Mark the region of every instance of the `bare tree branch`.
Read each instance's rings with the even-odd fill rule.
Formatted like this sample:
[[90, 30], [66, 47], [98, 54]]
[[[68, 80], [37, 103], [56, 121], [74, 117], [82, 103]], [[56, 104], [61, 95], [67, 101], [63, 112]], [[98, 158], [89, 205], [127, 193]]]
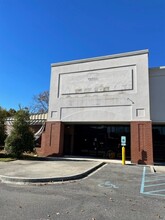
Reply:
[[49, 91], [45, 91], [38, 94], [39, 95], [34, 95], [33, 100], [33, 102], [29, 109], [31, 113], [44, 113], [48, 112], [49, 95]]

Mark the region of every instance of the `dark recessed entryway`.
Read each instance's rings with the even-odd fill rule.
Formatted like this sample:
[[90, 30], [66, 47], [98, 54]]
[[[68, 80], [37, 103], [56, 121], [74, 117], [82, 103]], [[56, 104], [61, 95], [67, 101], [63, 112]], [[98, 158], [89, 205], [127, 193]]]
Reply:
[[128, 125], [112, 125], [84, 124], [77, 124], [73, 125], [65, 125], [64, 148], [64, 154], [67, 155], [71, 155], [88, 156], [104, 158], [119, 159], [121, 159], [121, 136], [126, 136], [127, 141], [126, 152], [126, 158], [130, 160], [130, 126]]
[[153, 153], [154, 162], [165, 162], [165, 125], [153, 125]]

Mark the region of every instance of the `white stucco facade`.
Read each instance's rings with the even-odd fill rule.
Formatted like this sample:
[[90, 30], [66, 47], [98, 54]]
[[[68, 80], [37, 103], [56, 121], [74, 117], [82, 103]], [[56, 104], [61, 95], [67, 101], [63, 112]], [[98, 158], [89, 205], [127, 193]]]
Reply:
[[142, 121], [150, 121], [149, 75], [148, 66], [148, 50], [142, 50], [133, 52], [114, 55], [89, 59], [60, 63], [52, 64], [51, 69], [50, 101], [49, 106], [48, 121], [75, 122], [119, 122]]
[[48, 119], [46, 125], [45, 131], [42, 137], [41, 151], [43, 155], [62, 155], [66, 154], [75, 155], [83, 155], [85, 151], [87, 155], [97, 155], [98, 149], [104, 148], [104, 156], [107, 148], [116, 152], [121, 143], [121, 136], [127, 136], [127, 156], [133, 163], [148, 164], [153, 164], [154, 161], [165, 161], [165, 110], [165, 98], [164, 94], [165, 88], [165, 67], [153, 68], [149, 69], [148, 62], [148, 50], [141, 50], [132, 52], [94, 58], [51, 64], [51, 72], [50, 93]]

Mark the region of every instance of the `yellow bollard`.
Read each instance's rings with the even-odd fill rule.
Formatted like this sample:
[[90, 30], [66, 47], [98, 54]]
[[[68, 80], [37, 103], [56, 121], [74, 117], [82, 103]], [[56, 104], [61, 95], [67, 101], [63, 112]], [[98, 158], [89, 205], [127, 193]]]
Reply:
[[125, 165], [125, 147], [123, 145], [122, 150], [122, 165]]

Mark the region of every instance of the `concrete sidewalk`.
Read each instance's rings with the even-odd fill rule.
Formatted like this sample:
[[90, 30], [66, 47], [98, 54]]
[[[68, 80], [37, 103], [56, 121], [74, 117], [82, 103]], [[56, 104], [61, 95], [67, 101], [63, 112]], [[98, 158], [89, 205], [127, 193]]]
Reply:
[[[41, 183], [52, 182], [65, 181], [79, 179], [85, 177], [94, 171], [102, 166], [107, 163], [116, 163], [121, 164], [120, 160], [99, 159], [95, 158], [73, 157], [63, 157], [59, 158], [37, 158], [33, 160], [19, 160], [8, 162], [0, 162], [0, 182], [11, 183], [23, 184], [34, 183]], [[150, 166], [152, 172], [161, 172], [165, 173], [165, 164], [156, 165]], [[132, 165], [130, 161], [126, 161], [126, 165]]]
[[11, 183], [25, 183], [31, 183], [48, 182], [52, 182], [72, 180], [79, 179], [89, 175], [89, 174], [105, 164], [104, 162], [96, 161], [71, 160], [54, 158], [55, 159], [49, 158], [45, 158], [47, 159], [37, 160], [19, 160], [8, 162], [0, 162], [0, 179], [2, 182]]

